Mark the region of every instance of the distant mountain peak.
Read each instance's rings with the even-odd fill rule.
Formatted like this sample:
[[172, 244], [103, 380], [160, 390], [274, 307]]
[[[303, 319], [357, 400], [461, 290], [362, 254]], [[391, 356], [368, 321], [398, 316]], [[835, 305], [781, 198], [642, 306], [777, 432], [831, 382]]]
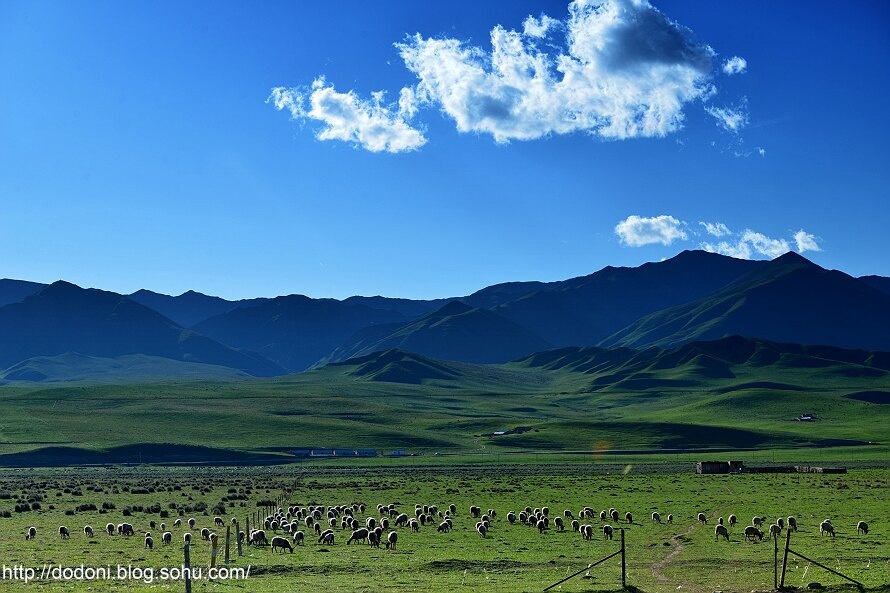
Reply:
[[821, 267], [800, 254], [793, 251], [788, 251], [786, 253], [771, 260], [772, 264], [790, 265], [799, 266], [804, 265], [816, 268]]
[[444, 317], [460, 315], [472, 310], [474, 308], [459, 300], [453, 300], [429, 315], [431, 317]]

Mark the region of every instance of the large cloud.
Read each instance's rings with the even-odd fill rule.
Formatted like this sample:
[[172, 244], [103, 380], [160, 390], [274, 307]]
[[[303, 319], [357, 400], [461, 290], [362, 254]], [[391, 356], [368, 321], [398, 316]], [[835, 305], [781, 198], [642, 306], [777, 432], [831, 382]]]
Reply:
[[[685, 107], [692, 102], [708, 99], [717, 92], [710, 80], [715, 51], [695, 38], [690, 30], [672, 21], [645, 0], [574, 0], [564, 21], [545, 15], [525, 19], [521, 32], [498, 25], [490, 31], [490, 49], [470, 45], [458, 39], [426, 37], [418, 33], [395, 45], [407, 68], [418, 77], [417, 84], [401, 89], [399, 105], [383, 105], [380, 93], [365, 101], [352, 93], [338, 93], [320, 79], [309, 89], [274, 88], [270, 100], [278, 109], [288, 109], [295, 119], [316, 120], [325, 124], [318, 138], [345, 140], [371, 150], [395, 152], [419, 148], [426, 140], [420, 131], [408, 123], [419, 107], [437, 108], [455, 122], [458, 131], [491, 135], [498, 143], [580, 132], [604, 139], [622, 139], [665, 136], [683, 127]], [[713, 114], [729, 128], [736, 124], [731, 113]]]
[[658, 243], [668, 246], [676, 240], [685, 240], [688, 236], [684, 230], [685, 223], [671, 216], [665, 215], [649, 218], [632, 215], [617, 224], [614, 230], [622, 244], [635, 247]]
[[[695, 40], [689, 30], [673, 22], [646, 1], [609, 0], [602, 3], [578, 0], [569, 5], [569, 18], [556, 28], [551, 20], [527, 20], [523, 33], [497, 26], [491, 31], [491, 52], [469, 46], [456, 39], [425, 38], [418, 34], [397, 46], [406, 65], [419, 79], [415, 93], [428, 104], [435, 105], [455, 121], [459, 131], [491, 134], [496, 141], [524, 140], [581, 131], [609, 139], [663, 136], [682, 127], [684, 105], [713, 93], [713, 87], [708, 83], [713, 50]], [[550, 32], [565, 29], [565, 46], [558, 52], [546, 52], [544, 41]]]

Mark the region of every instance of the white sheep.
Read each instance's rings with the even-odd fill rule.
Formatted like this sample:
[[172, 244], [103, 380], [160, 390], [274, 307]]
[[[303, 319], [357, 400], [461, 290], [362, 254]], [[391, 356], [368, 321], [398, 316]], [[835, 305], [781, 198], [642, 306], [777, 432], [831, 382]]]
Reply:
[[328, 530], [324, 532], [320, 535], [319, 542], [326, 545], [333, 545], [335, 536], [333, 530]]
[[145, 547], [149, 549], [149, 550], [153, 549], [153, 539], [150, 534], [146, 534], [145, 539]]
[[563, 518], [558, 516], [554, 518], [554, 524], [558, 531], [562, 532], [565, 528], [565, 524]]
[[715, 541], [719, 541], [719, 537], [723, 536], [727, 542], [729, 540], [729, 535], [728, 530], [726, 526], [722, 524], [715, 525]]
[[613, 529], [610, 525], [606, 524], [602, 528], [604, 539], [608, 539], [611, 540], [613, 536]]
[[667, 522], [668, 524], [672, 524], [673, 522], [673, 516], [672, 514], [668, 514], [667, 518]]
[[70, 532], [68, 528], [64, 526], [60, 526], [58, 530], [60, 538], [65, 539], [71, 538], [70, 537]]
[[168, 545], [172, 543], [172, 532], [168, 531], [164, 531], [162, 535], [162, 543], [166, 545]]
[[194, 528], [196, 524], [196, 520], [193, 518], [189, 518], [187, 522], [190, 529], [194, 529]]
[[824, 520], [820, 525], [820, 535], [824, 535], [825, 533], [829, 533], [833, 538], [835, 535], [833, 526], [829, 520]]
[[28, 540], [33, 540], [36, 536], [37, 531], [35, 527], [32, 526], [27, 529], [25, 539]]
[[699, 512], [697, 516], [698, 521], [704, 524], [708, 523], [707, 522], [707, 517], [705, 513], [701, 512]]
[[626, 512], [625, 515], [625, 519], [627, 523], [632, 524], [633, 524], [633, 517], [631, 512]]
[[735, 514], [730, 514], [728, 518], [729, 525], [730, 527], [734, 526], [737, 522], [737, 518]]
[[592, 540], [593, 530], [593, 526], [589, 524], [581, 525], [579, 530], [583, 540], [588, 541]]
[[761, 542], [763, 538], [763, 532], [758, 529], [757, 527], [752, 525], [745, 528], [744, 532], [746, 540], [749, 540], [753, 542], [756, 537]]
[[868, 523], [864, 521], [859, 521], [857, 524], [857, 534], [861, 533], [862, 534], [868, 534], [869, 528]]
[[777, 523], [769, 526], [769, 532], [771, 537], [776, 538], [781, 534], [783, 528]]
[[94, 537], [94, 531], [92, 526], [88, 525], [87, 524], [84, 528], [84, 532], [87, 536], [88, 537]]
[[764, 519], [758, 516], [754, 516], [752, 519], [752, 525], [759, 528], [762, 527], [762, 526]]
[[398, 538], [398, 534], [394, 531], [390, 531], [387, 536], [387, 540], [385, 545], [386, 549], [395, 550]]
[[182, 523], [182, 520], [178, 518], [174, 521], [173, 526], [174, 527], [180, 527]]
[[369, 530], [365, 528], [360, 528], [353, 531], [350, 537], [347, 541], [347, 545], [354, 541], [360, 541], [367, 540], [369, 532]]
[[652, 512], [651, 518], [653, 522], [660, 523], [661, 523], [661, 518], [660, 513], [656, 512]]
[[293, 547], [289, 541], [284, 537], [278, 536], [274, 536], [271, 541], [271, 549], [273, 553], [280, 548], [283, 553], [286, 550], [293, 554]]
[[793, 516], [789, 516], [787, 519], [787, 523], [789, 530], [793, 531], [797, 531], [798, 528], [796, 518]]
[[110, 535], [114, 535], [116, 528], [116, 526], [112, 523], [107, 523], [106, 526], [106, 532]]
[[296, 545], [304, 545], [305, 533], [301, 530], [297, 530], [292, 533], [292, 537]]
[[183, 538], [184, 544], [190, 544], [192, 538], [191, 533], [187, 532], [183, 533]]
[[485, 538], [488, 530], [488, 528], [485, 523], [479, 521], [476, 525], [476, 530], [479, 534], [481, 537]]

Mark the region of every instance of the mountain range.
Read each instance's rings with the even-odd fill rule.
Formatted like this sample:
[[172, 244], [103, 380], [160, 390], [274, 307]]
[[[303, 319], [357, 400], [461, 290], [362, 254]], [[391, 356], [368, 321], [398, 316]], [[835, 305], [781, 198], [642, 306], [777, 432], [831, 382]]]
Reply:
[[[174, 297], [144, 290], [128, 295], [82, 288], [63, 281], [48, 284], [0, 279], [0, 378], [8, 381], [47, 381], [77, 378], [119, 380], [143, 375], [172, 377], [271, 376], [300, 372], [319, 366], [396, 349], [431, 359], [469, 363], [496, 363], [573, 358], [573, 365], [590, 368], [626, 357], [738, 336], [801, 346], [877, 352], [890, 350], [890, 278], [871, 276], [855, 278], [837, 270], [827, 270], [792, 252], [770, 261], [741, 260], [702, 251], [685, 251], [670, 259], [630, 268], [607, 267], [589, 275], [556, 282], [513, 282], [491, 286], [459, 298], [424, 300], [356, 296], [344, 300], [316, 299], [298, 295], [230, 301], [192, 291]], [[700, 372], [726, 375], [724, 364], [702, 357]]]

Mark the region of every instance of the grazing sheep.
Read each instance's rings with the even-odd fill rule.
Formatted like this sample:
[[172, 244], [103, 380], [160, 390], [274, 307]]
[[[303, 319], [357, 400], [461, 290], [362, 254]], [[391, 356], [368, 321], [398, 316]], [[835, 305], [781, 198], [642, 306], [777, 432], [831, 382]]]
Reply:
[[251, 533], [250, 542], [253, 545], [268, 545], [268, 540], [266, 534], [264, 530], [256, 530]]
[[654, 522], [661, 523], [661, 517], [659, 513], [657, 512], [653, 512], [651, 516], [652, 521]]
[[481, 537], [485, 538], [488, 530], [488, 528], [485, 523], [481, 522], [480, 522], [476, 524], [476, 530], [479, 534]]
[[564, 512], [564, 517], [567, 519], [573, 519], [575, 518], [571, 510], [567, 509], [565, 509]]
[[173, 523], [173, 527], [180, 527], [182, 523], [182, 520], [178, 518]]
[[419, 530], [419, 523], [417, 519], [410, 519], [408, 523], [408, 527], [414, 532], [418, 532]]
[[26, 536], [25, 540], [33, 540], [36, 536], [36, 528], [32, 526], [27, 529]]
[[577, 533], [580, 529], [580, 524], [578, 520], [574, 519], [573, 519], [571, 523], [572, 530]]
[[789, 516], [787, 519], [787, 523], [789, 530], [793, 531], [797, 531], [798, 528], [796, 518], [793, 516]]
[[719, 517], [717, 523], [717, 524], [722, 525], [724, 524], [724, 520], [723, 517]]
[[373, 530], [368, 533], [367, 540], [368, 544], [372, 547], [379, 548], [380, 540], [380, 534], [377, 530]]
[[93, 526], [87, 525], [84, 528], [84, 532], [87, 536], [91, 538], [94, 537], [94, 531], [92, 527]]
[[857, 524], [857, 534], [861, 533], [862, 534], [868, 534], [869, 526], [867, 525], [869, 524], [864, 521], [859, 521]]
[[123, 523], [118, 526], [118, 532], [122, 535], [127, 536], [131, 536], [135, 534], [135, 531], [132, 525], [128, 523]]
[[70, 538], [70, 532], [68, 528], [64, 526], [60, 526], [58, 530], [61, 539], [66, 539]]
[[331, 530], [327, 530], [329, 531], [324, 532], [320, 538], [319, 537], [319, 542], [326, 545], [333, 545], [334, 543], [335, 533]]
[[513, 511], [509, 511], [507, 515], [507, 519], [510, 524], [514, 524], [516, 520], [516, 515]]
[[745, 539], [753, 542], [756, 538], [761, 542], [763, 538], [763, 532], [758, 529], [757, 527], [752, 525], [753, 526], [747, 526], [744, 531]]
[[305, 535], [303, 531], [299, 530], [293, 532], [292, 537], [294, 541], [295, 545], [303, 545], [304, 543]]
[[479, 518], [481, 514], [481, 508], [477, 506], [474, 505], [470, 507], [471, 516], [475, 518]]
[[452, 527], [451, 523], [449, 521], [445, 520], [440, 523], [437, 528], [437, 532], [441, 532], [446, 533], [450, 531]]
[[395, 550], [398, 538], [398, 534], [394, 531], [390, 531], [387, 536], [387, 540], [385, 545], [386, 549]]
[[631, 512], [626, 512], [625, 515], [625, 519], [627, 523], [632, 524], [633, 522], [633, 517]]
[[558, 531], [562, 532], [565, 528], [565, 524], [563, 518], [558, 516], [554, 518], [554, 524]]
[[107, 523], [106, 526], [106, 532], [110, 535], [114, 535], [114, 534], [116, 530], [116, 526], [112, 523]]
[[707, 517], [704, 512], [699, 512], [697, 516], [697, 520], [702, 523], [705, 524], [707, 523]]
[[215, 518], [214, 516], [214, 521], [215, 525], [220, 527], [224, 526], [224, 522], [222, 518], [220, 516], [216, 516]]
[[604, 539], [607, 539], [611, 540], [613, 536], [613, 529], [610, 525], [606, 524], [602, 528]]
[[543, 517], [537, 521], [536, 524], [536, 528], [538, 529], [539, 533], [543, 533], [547, 528], [547, 523], [546, 521]]
[[209, 529], [210, 528], [202, 528], [200, 532], [201, 538], [202, 540], [209, 541], [211, 533]]
[[353, 541], [362, 541], [367, 539], [369, 533], [368, 529], [364, 528], [360, 528], [353, 531], [350, 537], [346, 543], [348, 545]]
[[162, 543], [166, 545], [168, 545], [172, 543], [172, 532], [166, 531], [162, 533]]
[[609, 515], [613, 521], [618, 522], [619, 520], [619, 514], [617, 510], [613, 508], [609, 510]]
[[728, 519], [729, 525], [730, 527], [734, 526], [737, 522], [737, 518], [735, 514], [731, 514]]
[[783, 528], [777, 523], [769, 526], [769, 532], [771, 537], [776, 538], [781, 534]]
[[373, 530], [376, 526], [376, 519], [373, 517], [368, 517], [366, 521], [366, 526], [369, 530]]
[[729, 541], [729, 535], [728, 530], [726, 526], [721, 524], [715, 525], [715, 541], [719, 541], [719, 537], [722, 536], [724, 537], [726, 541]]
[[[605, 510], [601, 510], [599, 514], [599, 520], [602, 522], [606, 521], [607, 517], [607, 511]], [[590, 514], [585, 514], [586, 518], [590, 518]]]
[[777, 525], [782, 529], [786, 528], [785, 527], [785, 523], [784, 519], [780, 517], [776, 521], [776, 525]]
[[192, 538], [191, 533], [187, 532], [183, 534], [183, 538], [184, 544], [190, 544]]
[[[166, 530], [166, 523], [162, 522], [160, 525], [160, 529], [162, 532]], [[233, 520], [234, 522], [234, 517]]]
[[668, 514], [667, 518], [667, 522], [668, 524], [672, 524], [673, 522], [673, 516], [672, 514]]
[[407, 525], [409, 518], [407, 514], [401, 513], [395, 518], [394, 525], [397, 526], [403, 526]]
[[196, 524], [196, 520], [193, 518], [189, 518], [187, 522], [188, 525], [190, 529], [194, 529], [194, 528]]
[[833, 526], [829, 520], [824, 520], [820, 525], [820, 535], [824, 535], [825, 533], [829, 533], [833, 538], [835, 535]]
[[146, 534], [145, 539], [145, 547], [152, 551], [153, 548], [153, 539], [150, 534]]
[[752, 525], [756, 526], [757, 528], [762, 527], [762, 526], [764, 519], [758, 516], [754, 516], [752, 519]]
[[279, 536], [274, 536], [271, 541], [271, 549], [273, 553], [279, 548], [283, 552], [286, 550], [293, 554], [293, 547], [287, 538]]

